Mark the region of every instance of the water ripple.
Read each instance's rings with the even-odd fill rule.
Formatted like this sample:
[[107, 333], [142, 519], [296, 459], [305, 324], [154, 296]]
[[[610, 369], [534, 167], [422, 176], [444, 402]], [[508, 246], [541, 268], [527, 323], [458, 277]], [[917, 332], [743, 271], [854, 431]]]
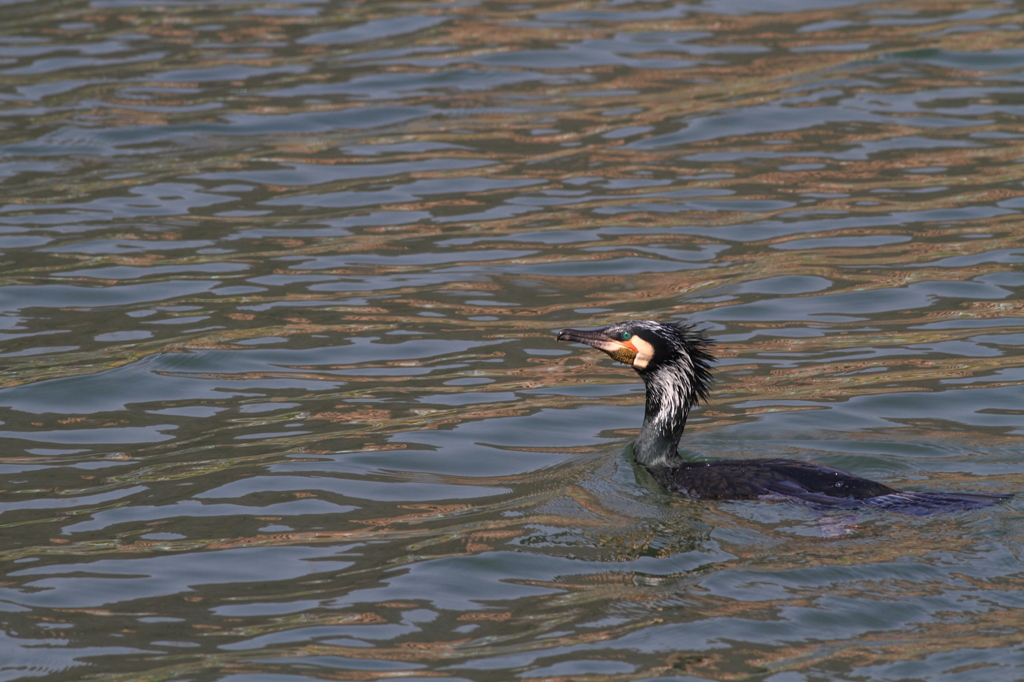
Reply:
[[990, 679], [1020, 678], [1020, 502], [936, 518], [834, 513], [768, 502], [709, 503], [669, 496], [629, 460], [629, 444], [643, 418], [643, 388], [633, 373], [581, 348], [555, 344], [553, 331], [640, 317], [697, 322], [719, 341], [714, 397], [692, 415], [682, 447], [686, 457], [804, 457], [907, 488], [1019, 493], [1022, 419], [1022, 169], [1020, 8], [987, 0], [903, 4], [808, 0], [647, 4], [596, 1], [531, 4], [229, 3], [219, 5], [100, 0], [84, 4], [8, 3], [0, 46], [0, 345], [0, 498], [4, 679], [384, 678], [487, 679], [955, 679], [982, 669]]

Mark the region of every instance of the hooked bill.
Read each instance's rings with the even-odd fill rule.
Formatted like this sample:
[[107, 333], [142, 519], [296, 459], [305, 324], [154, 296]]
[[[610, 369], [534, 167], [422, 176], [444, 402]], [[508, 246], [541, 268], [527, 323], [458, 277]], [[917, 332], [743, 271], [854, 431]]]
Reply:
[[614, 360], [637, 369], [644, 369], [653, 357], [654, 349], [651, 344], [635, 335], [626, 341], [621, 341], [606, 333], [607, 328], [596, 330], [562, 329], [557, 336], [557, 341], [573, 341], [592, 346], [606, 353]]

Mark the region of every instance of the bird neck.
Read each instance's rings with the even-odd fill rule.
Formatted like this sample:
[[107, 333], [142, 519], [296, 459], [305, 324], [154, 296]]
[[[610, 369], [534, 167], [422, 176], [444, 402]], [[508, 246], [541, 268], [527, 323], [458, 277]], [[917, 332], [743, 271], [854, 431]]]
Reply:
[[696, 402], [697, 394], [692, 383], [692, 373], [681, 367], [662, 367], [651, 375], [641, 374], [646, 386], [646, 405], [643, 425], [634, 445], [634, 458], [638, 463], [647, 467], [678, 467], [684, 464], [678, 453], [678, 444], [682, 436], [690, 407]]

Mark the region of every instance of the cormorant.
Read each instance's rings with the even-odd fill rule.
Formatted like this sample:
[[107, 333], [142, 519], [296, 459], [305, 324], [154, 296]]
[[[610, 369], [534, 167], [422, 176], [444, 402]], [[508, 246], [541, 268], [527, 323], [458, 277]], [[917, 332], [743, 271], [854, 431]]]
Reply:
[[645, 320], [619, 323], [594, 330], [562, 329], [556, 339], [583, 343], [601, 350], [617, 361], [632, 367], [646, 384], [646, 405], [644, 422], [633, 448], [635, 461], [647, 469], [656, 480], [668, 490], [701, 499], [734, 500], [787, 497], [830, 507], [870, 506], [913, 515], [925, 515], [937, 512], [974, 509], [992, 505], [1011, 496], [1003, 495], [904, 491], [813, 462], [779, 458], [752, 460], [725, 459], [697, 462], [682, 460], [677, 449], [690, 409], [700, 401], [706, 401], [711, 378], [710, 365], [714, 360], [710, 350], [713, 342], [694, 326]]

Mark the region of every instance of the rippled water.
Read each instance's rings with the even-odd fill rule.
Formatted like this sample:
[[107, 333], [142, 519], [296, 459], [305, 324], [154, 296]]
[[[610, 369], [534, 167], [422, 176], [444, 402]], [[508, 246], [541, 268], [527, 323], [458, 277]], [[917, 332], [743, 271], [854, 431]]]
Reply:
[[[150, 3], [137, 0], [4, 3], [0, 42], [0, 359], [1, 679], [94, 680], [642, 680], [1016, 680], [1024, 676], [1023, 466], [1024, 402], [1024, 62], [1022, 2], [842, 2], [818, 0], [666, 2]], [[642, 386], [633, 372], [584, 347], [555, 343], [553, 331], [636, 318], [696, 321], [717, 338], [720, 361], [712, 400], [693, 417], [682, 446], [689, 457], [805, 457], [909, 489], [1018, 493], [1018, 499], [989, 510], [918, 518], [875, 512], [827, 514], [787, 504], [695, 502], [663, 494], [631, 465], [627, 448], [642, 419]]]

